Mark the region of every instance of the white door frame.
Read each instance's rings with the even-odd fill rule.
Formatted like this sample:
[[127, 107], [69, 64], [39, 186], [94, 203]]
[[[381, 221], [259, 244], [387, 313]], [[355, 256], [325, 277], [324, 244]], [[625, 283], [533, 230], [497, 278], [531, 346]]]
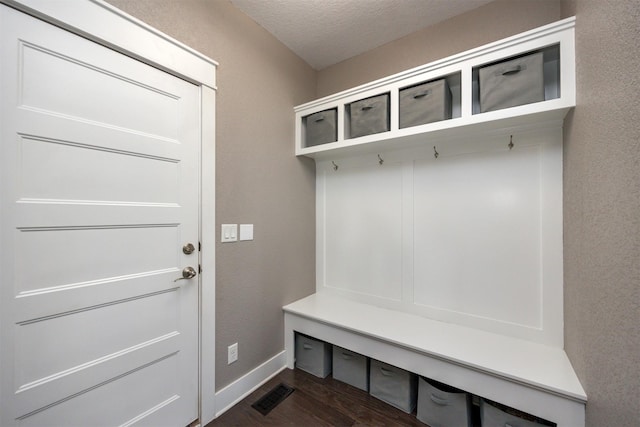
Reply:
[[195, 84], [200, 92], [201, 159], [200, 170], [200, 200], [199, 219], [201, 250], [200, 261], [202, 269], [199, 285], [200, 326], [199, 335], [199, 375], [200, 379], [199, 402], [199, 419], [203, 426], [215, 418], [216, 411], [215, 406], [215, 128], [216, 62], [101, 0], [74, 0], [62, 1], [40, 0], [0, 0], [3, 3], [134, 58]]

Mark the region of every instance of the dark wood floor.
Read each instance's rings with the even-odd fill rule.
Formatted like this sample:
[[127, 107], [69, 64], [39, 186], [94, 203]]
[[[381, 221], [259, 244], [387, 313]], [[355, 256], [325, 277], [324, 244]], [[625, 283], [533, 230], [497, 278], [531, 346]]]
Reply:
[[[371, 396], [366, 392], [336, 380], [330, 376], [324, 379], [317, 378], [300, 370], [286, 369], [259, 388], [241, 402], [210, 423], [205, 427], [228, 426], [378, 426], [426, 426], [411, 415], [403, 412]], [[295, 388], [294, 392], [268, 414], [264, 416], [250, 406], [281, 382]]]

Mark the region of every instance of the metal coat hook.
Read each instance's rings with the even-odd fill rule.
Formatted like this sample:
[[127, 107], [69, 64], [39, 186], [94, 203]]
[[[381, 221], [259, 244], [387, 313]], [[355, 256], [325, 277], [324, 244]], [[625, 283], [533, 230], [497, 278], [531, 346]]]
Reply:
[[385, 162], [384, 161], [378, 153], [377, 157], [378, 155], [378, 159], [379, 161], [378, 160], [379, 165], [381, 165]]
[[334, 171], [337, 171], [338, 170], [338, 166], [333, 160], [332, 162]]
[[434, 151], [434, 157], [437, 159], [439, 156], [439, 154], [436, 149], [436, 146], [433, 147]]
[[508, 147], [510, 150], [514, 147], [513, 140], [513, 135], [510, 136], [510, 141], [508, 145]]

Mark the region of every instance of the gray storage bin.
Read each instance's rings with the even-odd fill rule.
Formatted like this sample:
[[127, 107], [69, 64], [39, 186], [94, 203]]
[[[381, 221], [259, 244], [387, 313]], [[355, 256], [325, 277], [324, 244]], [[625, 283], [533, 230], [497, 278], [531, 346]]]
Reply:
[[517, 427], [532, 427], [549, 426], [556, 427], [555, 423], [525, 413], [498, 403], [481, 398], [480, 405], [481, 423], [482, 427], [502, 427], [506, 426]]
[[417, 419], [431, 427], [472, 427], [471, 416], [471, 395], [463, 391], [432, 380], [420, 377], [419, 382], [419, 386], [417, 408]]
[[400, 122], [399, 127], [403, 128], [425, 124], [452, 118], [451, 117], [451, 92], [448, 83], [444, 78], [439, 80], [430, 82], [407, 88], [401, 89], [399, 93], [399, 115]]
[[305, 130], [305, 147], [309, 147], [313, 146], [337, 141], [337, 129], [336, 125], [337, 121], [337, 109], [334, 108], [316, 113], [303, 117], [303, 121]]
[[387, 93], [357, 101], [349, 104], [350, 122], [350, 130], [349, 134], [350, 138], [383, 132], [389, 130], [389, 94]]
[[331, 344], [312, 338], [302, 334], [296, 333], [295, 338], [295, 367], [321, 378], [327, 377], [332, 372], [332, 348]]
[[333, 348], [333, 378], [351, 385], [365, 391], [369, 392], [369, 359], [365, 356], [334, 345]]
[[372, 359], [370, 366], [370, 395], [371, 395], [407, 413], [411, 413], [416, 408], [417, 394], [417, 375], [415, 374], [382, 362]]
[[538, 52], [514, 59], [483, 67], [479, 69], [480, 92], [480, 112], [486, 112], [545, 100], [543, 64], [543, 52]]

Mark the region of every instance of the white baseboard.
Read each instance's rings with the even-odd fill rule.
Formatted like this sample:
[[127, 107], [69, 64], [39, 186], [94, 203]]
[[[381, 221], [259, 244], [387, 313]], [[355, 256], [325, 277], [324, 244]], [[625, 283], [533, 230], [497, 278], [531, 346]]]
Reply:
[[216, 411], [216, 418], [225, 412], [273, 377], [286, 368], [286, 351], [281, 352], [227, 386], [215, 393]]

